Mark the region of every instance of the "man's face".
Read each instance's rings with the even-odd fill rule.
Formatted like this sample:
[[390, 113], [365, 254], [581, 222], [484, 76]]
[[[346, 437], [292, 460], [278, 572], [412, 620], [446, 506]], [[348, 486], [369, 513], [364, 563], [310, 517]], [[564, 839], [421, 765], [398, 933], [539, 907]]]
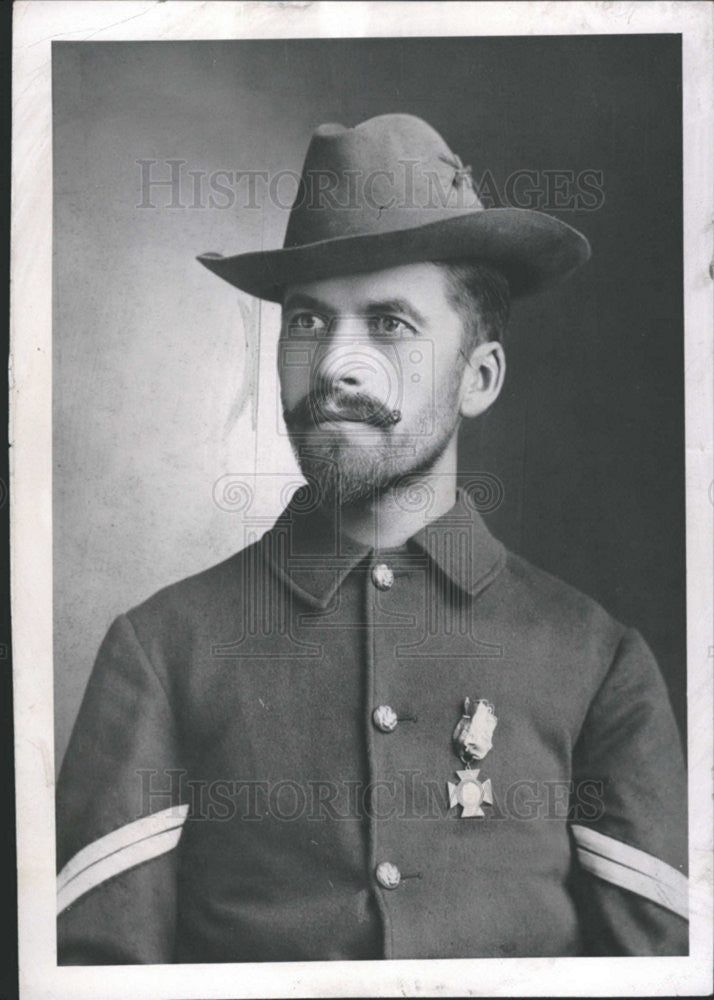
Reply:
[[325, 495], [341, 504], [356, 503], [397, 484], [403, 477], [428, 470], [448, 445], [458, 426], [461, 382], [465, 364], [463, 322], [449, 301], [443, 275], [434, 264], [420, 263], [375, 272], [328, 279], [287, 287], [284, 300], [278, 365], [283, 409], [290, 438], [303, 473], [321, 485]]

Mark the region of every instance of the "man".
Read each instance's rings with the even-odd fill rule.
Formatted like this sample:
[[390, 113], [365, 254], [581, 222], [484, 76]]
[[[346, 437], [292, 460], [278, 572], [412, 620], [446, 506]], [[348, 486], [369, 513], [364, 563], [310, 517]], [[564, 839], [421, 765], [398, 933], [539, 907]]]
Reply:
[[563, 278], [590, 256], [586, 238], [552, 217], [520, 209], [483, 210], [463, 164], [429, 125], [409, 115], [384, 115], [352, 128], [324, 125], [313, 135], [283, 249], [224, 258], [211, 253], [200, 258], [213, 272], [250, 293], [283, 304], [278, 370], [286, 425], [307, 483], [264, 537], [218, 566], [162, 591], [115, 622], [101, 647], [58, 782], [59, 958], [62, 963], [203, 962], [339, 959], [682, 954], [687, 952], [685, 780], [679, 742], [663, 681], [642, 636], [615, 621], [593, 601], [504, 550], [479, 518], [477, 489], [456, 490], [456, 441], [460, 421], [483, 414], [499, 395], [506, 370], [502, 342], [510, 298]]

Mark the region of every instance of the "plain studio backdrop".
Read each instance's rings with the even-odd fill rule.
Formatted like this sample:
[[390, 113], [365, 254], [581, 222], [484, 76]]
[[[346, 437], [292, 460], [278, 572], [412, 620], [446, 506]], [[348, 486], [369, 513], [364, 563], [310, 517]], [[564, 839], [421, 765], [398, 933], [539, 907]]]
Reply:
[[[234, 253], [280, 245], [288, 216], [256, 173], [253, 208], [244, 172], [299, 171], [312, 129], [328, 120], [350, 125], [389, 111], [416, 114], [431, 123], [472, 170], [490, 204], [506, 204], [506, 180], [519, 171], [534, 171], [531, 206], [550, 211], [589, 236], [594, 258], [567, 283], [516, 305], [507, 346], [508, 372], [504, 393], [490, 413], [463, 429], [459, 458], [464, 479], [486, 474], [502, 484], [502, 499], [486, 517], [493, 532], [522, 556], [594, 597], [618, 619], [641, 630], [660, 662], [682, 727], [686, 685], [680, 35], [575, 37], [365, 39], [296, 41], [56, 43], [53, 48], [54, 156], [54, 546], [56, 759], [59, 766], [99, 643], [113, 618], [171, 582], [223, 560], [269, 526], [299, 478], [280, 418], [274, 361], [280, 310], [253, 301], [205, 270], [194, 258], [203, 251]], [[591, 195], [579, 200], [567, 197], [570, 178], [590, 179]], [[146, 180], [170, 180], [173, 170], [181, 187], [145, 186]], [[276, 198], [287, 205], [291, 188], [287, 174]]]

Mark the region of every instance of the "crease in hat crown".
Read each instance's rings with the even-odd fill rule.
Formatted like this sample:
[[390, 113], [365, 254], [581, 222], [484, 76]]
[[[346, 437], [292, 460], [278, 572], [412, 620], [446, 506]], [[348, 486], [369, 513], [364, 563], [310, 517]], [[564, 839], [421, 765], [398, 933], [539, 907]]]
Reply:
[[489, 263], [503, 271], [515, 296], [534, 291], [566, 276], [591, 255], [587, 238], [565, 223], [545, 213], [515, 208], [485, 209], [471, 181], [471, 171], [432, 126], [413, 114], [384, 114], [351, 127], [332, 122], [321, 125], [312, 133], [282, 247], [225, 257], [214, 253], [200, 255], [201, 263], [228, 282], [258, 297], [280, 302], [285, 285], [349, 273], [377, 270], [409, 262], [472, 259]]
[[329, 239], [408, 229], [483, 208], [474, 189], [456, 183], [456, 158], [440, 135], [428, 124], [415, 116], [396, 114], [375, 117], [353, 128], [332, 124], [321, 126], [314, 132], [305, 159], [300, 184], [286, 232], [284, 247], [294, 247]]

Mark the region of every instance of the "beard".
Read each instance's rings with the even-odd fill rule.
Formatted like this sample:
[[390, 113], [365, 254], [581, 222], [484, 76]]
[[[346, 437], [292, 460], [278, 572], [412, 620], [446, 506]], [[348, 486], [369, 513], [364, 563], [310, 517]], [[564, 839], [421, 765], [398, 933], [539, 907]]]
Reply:
[[[412, 486], [415, 478], [429, 472], [448, 446], [460, 422], [457, 398], [459, 380], [457, 371], [437, 396], [441, 402], [435, 406], [430, 403], [412, 419], [410, 428], [397, 426], [402, 423], [400, 411], [385, 411], [377, 401], [361, 400], [364, 416], [354, 420], [355, 410], [349, 410], [350, 428], [344, 431], [340, 426], [324, 427], [314, 415], [327, 409], [323, 396], [321, 406], [309, 397], [284, 414], [293, 451], [310, 490], [322, 508], [362, 506], [390, 491], [406, 491]], [[328, 416], [340, 413], [340, 396], [331, 404]], [[386, 414], [384, 419], [379, 419], [379, 413]]]
[[312, 491], [317, 491], [322, 507], [345, 507], [361, 505], [378, 499], [383, 493], [408, 489], [414, 478], [429, 471], [448, 445], [451, 435], [425, 448], [423, 442], [399, 445], [395, 443], [378, 446], [360, 445], [348, 442], [321, 442], [294, 450], [302, 472]]

